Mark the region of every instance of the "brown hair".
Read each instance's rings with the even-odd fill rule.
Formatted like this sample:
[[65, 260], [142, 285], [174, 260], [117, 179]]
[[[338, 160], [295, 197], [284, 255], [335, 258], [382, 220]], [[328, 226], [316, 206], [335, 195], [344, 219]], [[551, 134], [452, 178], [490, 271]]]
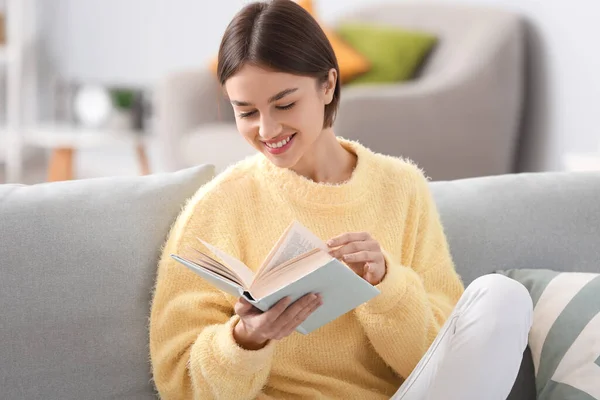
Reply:
[[337, 79], [333, 99], [329, 105], [325, 105], [324, 128], [332, 126], [340, 99], [339, 68], [332, 46], [318, 23], [304, 8], [290, 0], [273, 0], [266, 2], [255, 2], [247, 5], [237, 13], [227, 27], [222, 39], [218, 55], [218, 79], [222, 85], [244, 65], [249, 64], [297, 75], [314, 77], [320, 85], [327, 81], [329, 72], [333, 67], [337, 72]]

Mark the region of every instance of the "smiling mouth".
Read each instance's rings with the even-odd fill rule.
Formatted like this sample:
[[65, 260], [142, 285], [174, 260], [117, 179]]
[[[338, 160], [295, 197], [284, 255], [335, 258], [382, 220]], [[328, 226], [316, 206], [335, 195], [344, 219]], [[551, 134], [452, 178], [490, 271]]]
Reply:
[[277, 142], [267, 143], [263, 142], [267, 150], [268, 151], [273, 154], [280, 154], [287, 150], [290, 147], [294, 137], [295, 137], [296, 133], [294, 133], [286, 138], [281, 140]]

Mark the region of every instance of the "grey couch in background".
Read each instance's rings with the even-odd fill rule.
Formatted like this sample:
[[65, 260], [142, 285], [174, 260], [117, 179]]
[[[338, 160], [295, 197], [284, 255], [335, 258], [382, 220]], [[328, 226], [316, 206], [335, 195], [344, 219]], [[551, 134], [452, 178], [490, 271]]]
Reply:
[[[151, 296], [160, 249], [176, 216], [185, 202], [213, 173], [212, 167], [202, 166], [166, 174], [126, 178], [106, 178], [35, 185], [0, 185], [0, 392], [1, 399], [19, 400], [58, 399], [64, 400], [103, 399], [139, 400], [156, 398], [150, 375], [147, 328]], [[598, 243], [600, 220], [600, 174], [542, 173], [466, 179], [431, 184], [446, 230], [456, 265], [466, 284], [478, 276], [500, 269], [517, 268], [547, 268], [560, 270], [600, 272], [600, 247]], [[511, 400], [531, 400], [535, 399], [531, 359], [527, 352]]]
[[[431, 32], [438, 36], [439, 43], [424, 65], [418, 78], [407, 83], [363, 86], [347, 86], [342, 89], [340, 109], [335, 126], [336, 134], [351, 139], [358, 140], [374, 150], [395, 156], [404, 156], [416, 160], [434, 180], [442, 180], [502, 174], [514, 172], [519, 150], [520, 125], [523, 107], [525, 46], [523, 23], [519, 16], [506, 11], [455, 4], [418, 3], [370, 4], [339, 18], [338, 23], [349, 21], [372, 22]], [[214, 164], [219, 171], [254, 151], [236, 131], [233, 113], [213, 75], [207, 67], [173, 72], [163, 79], [157, 88], [156, 101], [156, 128], [161, 144], [162, 162], [167, 170], [175, 170], [203, 163]]]

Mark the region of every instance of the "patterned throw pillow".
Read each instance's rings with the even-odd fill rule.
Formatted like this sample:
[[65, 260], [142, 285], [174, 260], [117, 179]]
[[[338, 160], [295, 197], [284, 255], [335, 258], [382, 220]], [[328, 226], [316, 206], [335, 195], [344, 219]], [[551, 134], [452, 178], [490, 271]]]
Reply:
[[529, 335], [529, 344], [535, 368], [537, 394], [539, 400], [585, 400], [600, 399], [600, 274], [590, 273], [571, 273], [548, 270], [525, 269], [498, 271], [520, 282], [530, 291], [534, 306], [534, 316], [533, 325]]

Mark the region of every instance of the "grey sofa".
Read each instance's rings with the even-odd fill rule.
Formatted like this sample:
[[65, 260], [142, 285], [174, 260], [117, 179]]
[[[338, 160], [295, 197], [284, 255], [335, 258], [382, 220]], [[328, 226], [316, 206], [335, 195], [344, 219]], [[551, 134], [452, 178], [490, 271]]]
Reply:
[[[201, 166], [175, 172], [141, 177], [105, 178], [35, 185], [0, 185], [0, 394], [0, 398], [14, 400], [155, 399], [150, 371], [147, 326], [157, 259], [171, 224], [185, 202], [214, 173], [211, 167]], [[600, 220], [600, 173], [542, 173], [466, 179], [431, 184], [444, 222], [457, 268], [467, 284], [480, 275], [504, 268], [540, 268], [600, 272], [600, 247], [598, 243]], [[535, 399], [531, 359], [527, 352], [511, 400]]]
[[[355, 21], [373, 22], [436, 33], [440, 41], [425, 63], [417, 79], [405, 83], [367, 86], [346, 86], [342, 88], [341, 101], [335, 128], [338, 135], [362, 142], [374, 150], [396, 156], [405, 156], [419, 161], [434, 180], [442, 180], [501, 174], [514, 172], [519, 150], [520, 125], [523, 107], [525, 43], [523, 25], [520, 17], [507, 11], [464, 5], [416, 1], [393, 4], [370, 4], [340, 17], [336, 22]], [[206, 67], [174, 72], [163, 78], [156, 89], [156, 132], [161, 142], [162, 163], [167, 170], [175, 170], [203, 163], [214, 164], [218, 171], [254, 151], [236, 131], [233, 113], [213, 75]]]

